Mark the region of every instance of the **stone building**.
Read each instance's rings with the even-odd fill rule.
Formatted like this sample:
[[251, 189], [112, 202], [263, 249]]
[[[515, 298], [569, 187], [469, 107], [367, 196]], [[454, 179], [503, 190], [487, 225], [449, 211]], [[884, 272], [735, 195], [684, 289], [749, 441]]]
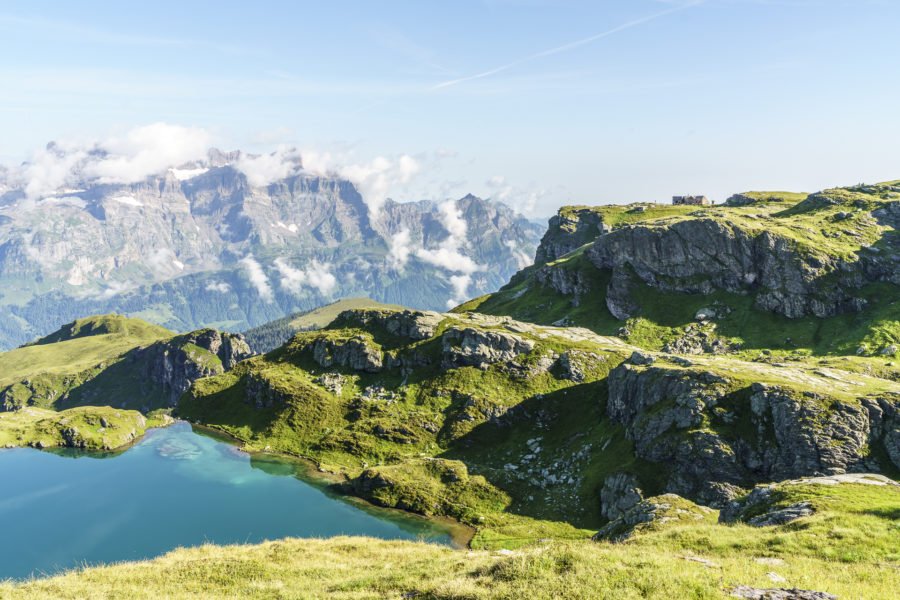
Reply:
[[673, 196], [672, 201], [672, 205], [709, 205], [710, 201], [704, 196]]

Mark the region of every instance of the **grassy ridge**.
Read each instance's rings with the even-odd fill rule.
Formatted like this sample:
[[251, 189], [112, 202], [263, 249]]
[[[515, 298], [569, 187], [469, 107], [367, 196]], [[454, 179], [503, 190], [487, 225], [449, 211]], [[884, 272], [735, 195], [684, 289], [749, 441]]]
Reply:
[[[587, 327], [602, 335], [617, 335], [642, 348], [657, 350], [687, 334], [699, 309], [719, 308], [714, 327], [704, 331], [712, 339], [721, 339], [745, 358], [756, 357], [762, 349], [781, 355], [806, 354], [821, 356], [861, 356], [873, 358], [868, 368], [883, 370], [894, 357], [881, 353], [900, 341], [900, 287], [891, 283], [871, 283], [855, 294], [867, 302], [864, 310], [827, 318], [808, 317], [791, 319], [755, 308], [753, 293], [739, 294], [717, 290], [709, 294], [667, 294], [642, 283], [634, 283], [632, 298], [640, 308], [638, 316], [620, 322], [606, 308], [605, 294], [612, 272], [597, 269], [584, 255], [589, 243], [549, 263], [532, 266], [515, 275], [502, 290], [469, 301], [452, 310], [459, 313], [469, 311], [508, 316], [543, 324], [559, 322]], [[694, 207], [652, 205], [641, 211], [622, 206], [564, 207], [559, 216], [576, 219], [579, 212], [590, 210], [601, 216], [605, 225], [613, 227], [638, 224], [652, 228], [665, 228], [677, 222], [697, 218], [710, 219], [752, 234], [765, 232], [782, 239], [803, 255], [821, 259], [824, 264], [839, 258], [852, 264], [862, 255], [895, 259], [898, 232], [884, 220], [872, 213], [900, 202], [896, 186], [883, 184], [826, 190], [813, 195], [772, 192], [749, 193], [740, 195], [755, 201], [750, 205]], [[551, 272], [581, 288], [576, 302], [571, 293], [560, 293], [545, 281]], [[566, 239], [573, 231], [563, 228], [544, 237]]]
[[140, 438], [147, 429], [166, 424], [172, 420], [164, 414], [148, 418], [136, 411], [115, 409], [108, 407], [78, 407], [58, 412], [39, 408], [31, 407], [12, 412], [0, 412], [0, 448], [31, 446], [42, 448], [67, 446], [92, 450], [110, 450], [124, 446]]
[[0, 353], [0, 389], [38, 374], [74, 374], [104, 362], [109, 361], [140, 345], [145, 345], [174, 336], [173, 332], [136, 319], [131, 319], [116, 314], [76, 320], [59, 331], [18, 349]]

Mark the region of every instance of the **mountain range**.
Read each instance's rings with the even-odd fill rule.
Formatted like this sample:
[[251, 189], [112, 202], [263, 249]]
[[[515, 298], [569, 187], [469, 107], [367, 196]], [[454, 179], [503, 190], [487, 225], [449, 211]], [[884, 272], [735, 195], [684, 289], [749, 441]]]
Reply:
[[210, 326], [238, 331], [342, 297], [367, 295], [375, 300], [426, 309], [444, 309], [476, 294], [495, 290], [521, 267], [531, 262], [542, 228], [503, 204], [468, 195], [457, 200], [398, 203], [386, 198], [367, 202], [355, 184], [337, 174], [322, 175], [304, 170], [299, 157], [284, 159], [282, 176], [262, 178], [247, 166], [258, 156], [210, 150], [207, 159], [165, 168], [136, 182], [121, 183], [90, 172], [88, 158], [71, 158], [67, 151], [52, 145], [46, 150], [57, 164], [66, 163], [69, 175], [59, 187], [41, 185], [6, 171], [0, 173], [0, 348], [8, 349], [55, 330], [63, 323], [88, 314], [115, 312], [135, 316], [180, 332]]
[[[471, 552], [453, 557], [433, 555], [426, 544], [407, 546], [329, 539], [311, 555], [309, 543], [180, 551], [154, 562], [89, 571], [83, 576], [110, 589], [128, 589], [138, 568], [188, 598], [202, 561], [234, 566], [225, 587], [239, 589], [272, 569], [269, 558], [289, 546], [323, 571], [297, 567], [283, 579], [300, 597], [307, 588], [394, 597], [548, 597], [617, 598], [777, 598], [783, 600], [833, 600], [838, 597], [893, 598], [898, 585], [897, 523], [900, 516], [900, 274], [900, 181], [800, 193], [744, 192], [717, 206], [643, 204], [563, 207], [551, 221], [536, 252], [537, 262], [518, 271], [505, 286], [439, 313], [349, 299], [250, 330], [258, 355], [242, 336], [205, 329], [179, 335], [135, 318], [107, 315], [79, 319], [24, 347], [0, 354], [0, 439], [6, 446], [111, 448], [122, 440], [96, 428], [115, 405], [127, 442], [170, 415], [229, 434], [248, 452], [275, 452], [307, 458], [333, 481], [332, 490], [390, 508], [453, 519], [472, 528]], [[397, 579], [359, 575], [350, 587], [332, 562], [338, 554], [368, 573], [387, 553], [396, 561]], [[2, 587], [25, 598], [38, 584]], [[162, 579], [173, 562], [181, 579]]]

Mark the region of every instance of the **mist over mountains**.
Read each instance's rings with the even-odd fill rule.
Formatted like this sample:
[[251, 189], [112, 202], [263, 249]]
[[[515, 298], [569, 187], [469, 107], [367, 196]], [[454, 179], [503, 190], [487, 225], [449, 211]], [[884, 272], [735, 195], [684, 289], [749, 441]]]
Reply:
[[392, 186], [403, 184], [419, 167], [414, 158], [378, 159], [366, 165], [332, 166], [328, 155], [303, 155], [287, 147], [263, 156], [209, 149], [205, 132], [159, 124], [134, 130], [120, 140], [108, 140], [90, 145], [50, 144], [21, 166], [0, 169], [0, 349], [17, 346], [84, 314], [116, 312], [137, 316], [178, 331], [213, 326], [237, 331], [341, 297], [367, 295], [376, 300], [426, 309], [442, 309], [504, 285], [511, 275], [532, 261], [542, 229], [505, 205], [469, 195], [456, 200], [397, 203], [385, 195]]

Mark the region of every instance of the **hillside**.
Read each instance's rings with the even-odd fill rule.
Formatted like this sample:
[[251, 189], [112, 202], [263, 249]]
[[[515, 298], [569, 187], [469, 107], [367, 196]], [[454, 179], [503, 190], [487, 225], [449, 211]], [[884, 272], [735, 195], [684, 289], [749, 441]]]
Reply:
[[0, 353], [0, 412], [30, 407], [60, 410], [87, 404], [146, 411], [173, 406], [194, 379], [223, 372], [251, 354], [242, 337], [209, 329], [180, 335], [137, 319], [116, 315], [102, 315], [77, 320], [62, 327], [59, 331], [20, 348]]
[[366, 308], [387, 309], [403, 309], [403, 306], [380, 303], [368, 298], [345, 298], [308, 311], [298, 312], [245, 331], [242, 334], [253, 352], [258, 353], [268, 352], [280, 346], [286, 342], [297, 332], [318, 329], [326, 326], [345, 310]]
[[137, 411], [113, 409], [109, 407], [80, 407], [67, 409], [59, 412], [33, 407], [28, 407], [12, 412], [0, 412], [0, 448], [29, 446], [41, 449], [56, 447], [68, 447], [89, 450], [111, 450], [121, 448], [139, 439], [147, 429], [171, 423], [171, 418], [163, 413], [147, 418]]
[[[64, 322], [92, 314], [119, 312], [179, 331], [210, 327], [239, 331], [343, 297], [367, 295], [378, 301], [440, 310], [471, 295], [495, 290], [531, 259], [542, 229], [504, 204], [468, 195], [454, 200], [404, 203], [366, 196], [346, 178], [305, 171], [299, 163], [286, 165], [285, 176], [263, 183], [240, 170], [258, 157], [211, 149], [207, 158], [189, 166], [173, 165], [134, 183], [108, 183], [75, 169], [68, 184], [36, 196], [13, 177], [5, 185], [0, 171], [0, 350], [9, 349], [57, 329]], [[86, 157], [67, 156], [64, 149], [53, 146], [54, 158], [74, 163]]]
[[538, 263], [518, 273], [501, 291], [462, 304], [456, 311], [474, 310], [537, 322], [581, 325], [603, 335], [617, 335], [642, 348], [685, 353], [730, 353], [754, 359], [764, 350], [779, 355], [856, 356], [870, 358], [865, 368], [884, 368], [897, 351], [900, 335], [900, 293], [897, 264], [900, 259], [900, 186], [890, 183], [826, 190], [812, 195], [764, 192], [735, 195], [725, 206], [647, 206], [563, 207], [553, 219], [537, 253]]
[[[499, 292], [475, 299], [445, 313], [340, 302], [257, 331], [261, 343], [294, 327], [310, 328], [263, 355], [229, 353], [219, 366], [209, 355], [214, 333], [202, 331], [152, 342], [159, 352], [136, 348], [91, 371], [97, 381], [149, 372], [138, 366], [147, 357], [175, 356], [190, 372], [161, 399], [177, 416], [230, 434], [250, 452], [275, 452], [305, 457], [338, 481], [335, 488], [378, 505], [458, 520], [476, 531], [468, 554], [422, 545], [352, 539], [284, 541], [256, 546], [179, 550], [155, 561], [102, 568], [1, 590], [40, 598], [93, 585], [138, 597], [153, 590], [133, 583], [168, 577], [166, 589], [176, 598], [196, 592], [265, 597], [275, 573], [283, 595], [326, 594], [349, 597], [647, 597], [827, 599], [837, 597], [889, 598], [900, 583], [896, 543], [900, 497], [900, 373], [895, 364], [900, 335], [898, 211], [900, 192], [893, 183], [804, 194], [765, 192], [736, 195], [725, 206], [566, 207], [551, 222], [533, 265], [522, 270]], [[95, 323], [73, 323], [48, 340], [13, 352], [34, 352], [130, 332], [102, 317]], [[389, 555], [392, 577], [378, 575]], [[32, 391], [33, 403], [46, 406], [47, 399]]]
[[579, 537], [617, 515], [623, 501], [648, 494], [673, 493], [715, 507], [723, 507], [757, 483], [822, 473], [875, 471], [895, 475], [900, 471], [900, 382], [803, 358], [783, 363], [756, 363], [723, 356], [702, 357], [640, 351], [614, 337], [601, 337], [585, 329], [531, 325], [503, 317], [369, 310], [346, 311], [326, 329], [298, 334], [279, 350], [244, 361], [226, 374], [196, 381], [176, 409], [180, 416], [221, 429], [245, 441], [247, 448], [273, 450], [310, 457], [324, 469], [346, 475], [348, 490], [380, 504], [430, 514], [451, 516], [479, 529], [474, 544], [517, 545], [545, 535]]

